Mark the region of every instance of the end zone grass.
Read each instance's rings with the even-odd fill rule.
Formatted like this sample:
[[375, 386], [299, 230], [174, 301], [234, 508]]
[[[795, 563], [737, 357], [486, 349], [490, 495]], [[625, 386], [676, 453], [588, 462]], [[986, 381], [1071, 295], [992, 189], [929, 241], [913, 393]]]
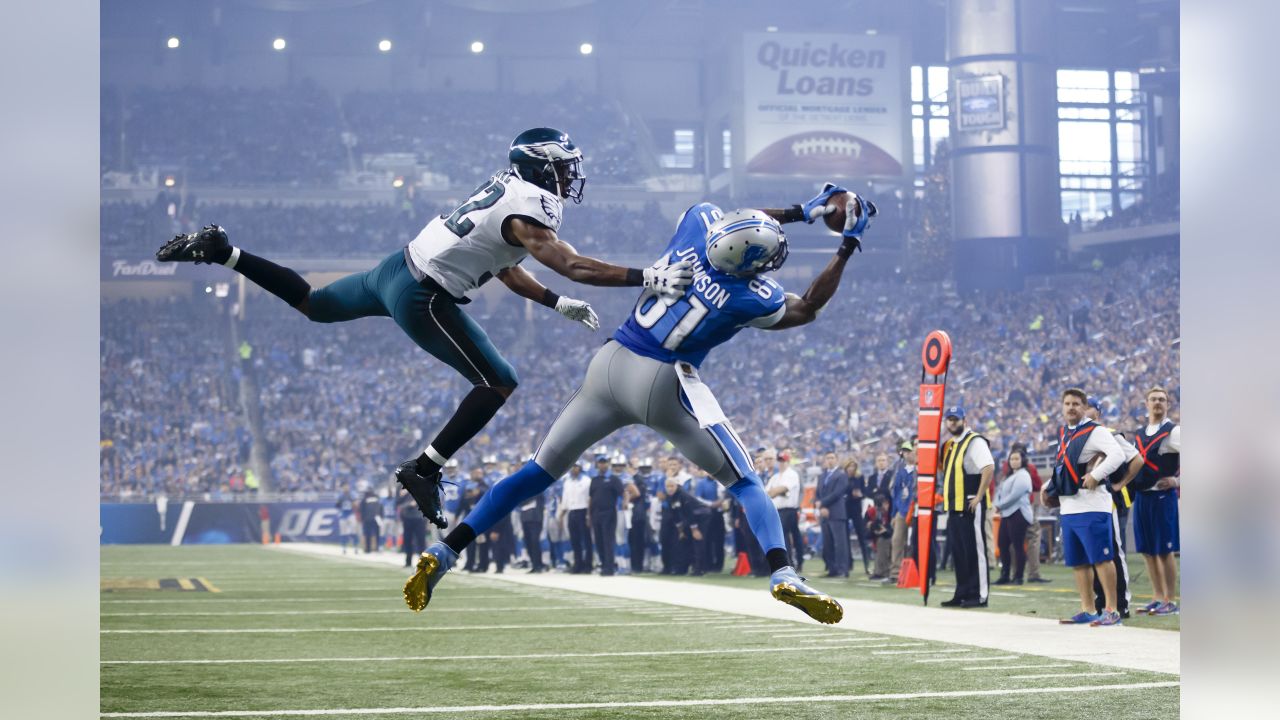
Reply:
[[101, 552], [103, 579], [205, 578], [220, 592], [128, 589], [101, 593], [101, 711], [116, 717], [265, 717], [334, 715], [367, 718], [423, 715], [554, 718], [884, 718], [993, 716], [1146, 718], [1178, 713], [1177, 676], [1115, 669], [968, 647], [741, 616], [511, 584], [459, 573], [421, 615], [405, 608], [400, 591], [408, 571], [271, 552], [255, 546], [214, 547], [107, 547]]

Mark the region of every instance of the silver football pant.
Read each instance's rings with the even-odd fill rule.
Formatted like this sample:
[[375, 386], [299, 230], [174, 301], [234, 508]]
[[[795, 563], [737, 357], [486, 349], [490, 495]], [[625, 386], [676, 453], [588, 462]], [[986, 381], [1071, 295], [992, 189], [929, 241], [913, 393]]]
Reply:
[[683, 455], [726, 487], [755, 472], [749, 454], [729, 423], [720, 423], [707, 428], [701, 428], [682, 393], [675, 368], [670, 364], [635, 354], [612, 339], [594, 355], [582, 384], [562, 410], [534, 455], [535, 462], [553, 477], [561, 477], [587, 449], [618, 429], [628, 425], [639, 424], [652, 428], [673, 444]]

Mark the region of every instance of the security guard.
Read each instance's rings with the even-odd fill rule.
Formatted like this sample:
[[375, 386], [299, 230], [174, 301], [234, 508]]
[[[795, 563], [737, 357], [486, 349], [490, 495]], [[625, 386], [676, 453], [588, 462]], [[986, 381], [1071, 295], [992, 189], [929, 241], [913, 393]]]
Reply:
[[986, 607], [988, 603], [989, 575], [985, 529], [986, 515], [988, 511], [988, 492], [994, 471], [994, 462], [987, 439], [964, 426], [965, 409], [954, 405], [946, 411], [945, 422], [951, 438], [943, 447], [942, 501], [944, 509], [948, 514], [947, 532], [952, 542], [956, 580], [955, 594], [952, 599], [942, 602], [942, 606], [963, 608]]

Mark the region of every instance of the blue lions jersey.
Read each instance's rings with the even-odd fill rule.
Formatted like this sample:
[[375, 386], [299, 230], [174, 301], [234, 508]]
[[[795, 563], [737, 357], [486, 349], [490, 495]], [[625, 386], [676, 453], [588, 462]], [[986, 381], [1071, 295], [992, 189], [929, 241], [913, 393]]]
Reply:
[[708, 227], [722, 217], [722, 211], [715, 205], [704, 203], [691, 207], [684, 213], [666, 250], [670, 263], [691, 260], [695, 276], [682, 297], [662, 300], [654, 291], [646, 290], [640, 297], [631, 315], [612, 337], [637, 354], [665, 362], [682, 361], [699, 367], [712, 348], [726, 342], [746, 326], [768, 327], [776, 323], [784, 313], [784, 295], [782, 287], [768, 277], [741, 278], [722, 273], [707, 261], [705, 240]]

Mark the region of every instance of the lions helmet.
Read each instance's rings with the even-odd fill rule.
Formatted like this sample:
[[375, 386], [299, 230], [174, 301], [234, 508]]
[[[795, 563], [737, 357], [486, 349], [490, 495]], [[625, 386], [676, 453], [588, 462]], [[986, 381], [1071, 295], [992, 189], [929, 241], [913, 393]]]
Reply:
[[706, 254], [710, 265], [727, 274], [746, 277], [780, 268], [788, 256], [788, 248], [786, 236], [779, 223], [767, 214], [755, 209], [737, 209], [727, 213], [708, 228], [706, 239]]
[[581, 169], [583, 155], [566, 133], [552, 128], [533, 128], [520, 133], [511, 143], [509, 155], [512, 170], [517, 176], [562, 198], [571, 199], [580, 204], [586, 179]]

